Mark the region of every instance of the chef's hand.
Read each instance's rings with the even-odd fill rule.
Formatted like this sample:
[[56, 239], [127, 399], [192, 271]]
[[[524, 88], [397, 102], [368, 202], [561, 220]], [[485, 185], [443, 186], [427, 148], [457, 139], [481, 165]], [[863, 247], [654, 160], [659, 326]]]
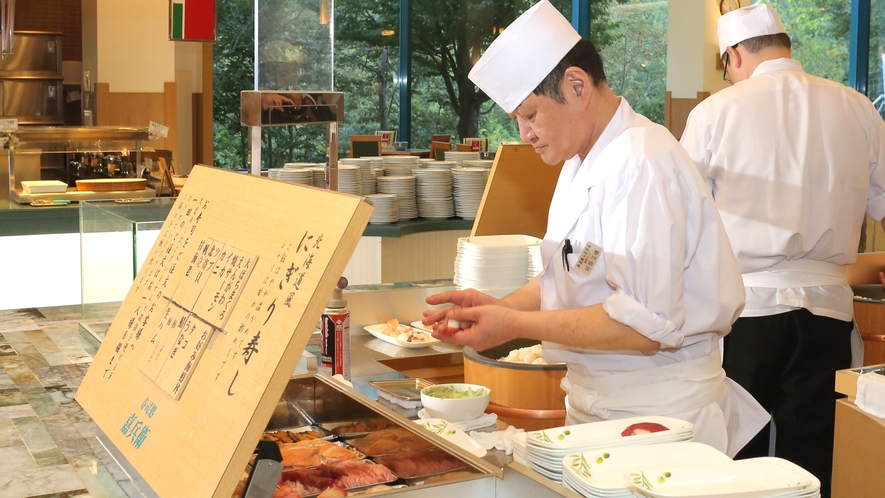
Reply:
[[[434, 327], [433, 336], [445, 342], [472, 347], [478, 351], [482, 351], [501, 344], [514, 338], [511, 333], [515, 328], [510, 324], [513, 316], [519, 312], [504, 306], [496, 305], [481, 305], [470, 307], [463, 307], [455, 306], [448, 309], [446, 315], [446, 319]], [[456, 330], [446, 327], [450, 320], [460, 321], [460, 328]]]
[[[470, 307], [493, 304], [499, 304], [499, 300], [473, 289], [450, 291], [428, 296], [425, 301], [431, 305], [437, 305], [447, 303], [451, 303], [456, 306], [465, 307]], [[447, 321], [446, 316], [451, 307], [446, 307], [434, 310], [424, 310], [422, 323], [427, 326], [431, 326], [442, 321], [441, 324], [444, 330]]]

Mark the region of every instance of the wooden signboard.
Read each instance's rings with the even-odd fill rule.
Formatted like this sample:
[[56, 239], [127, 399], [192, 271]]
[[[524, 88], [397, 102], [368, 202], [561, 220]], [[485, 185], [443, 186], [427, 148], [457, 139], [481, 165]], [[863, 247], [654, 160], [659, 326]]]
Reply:
[[501, 143], [498, 148], [492, 170], [470, 236], [520, 234], [543, 238], [546, 232], [547, 218], [550, 204], [563, 163], [553, 166], [546, 164], [529, 143]]
[[371, 215], [372, 207], [358, 197], [199, 166], [193, 170], [119, 311], [78, 392], [77, 400], [159, 496], [202, 497], [230, 497], [338, 280], [358, 242]]

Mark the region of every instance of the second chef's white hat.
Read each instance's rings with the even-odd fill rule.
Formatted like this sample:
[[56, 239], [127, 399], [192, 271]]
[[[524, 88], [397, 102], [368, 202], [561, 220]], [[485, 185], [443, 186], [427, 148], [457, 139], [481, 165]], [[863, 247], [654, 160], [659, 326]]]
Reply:
[[569, 22], [548, 0], [541, 0], [520, 16], [492, 43], [469, 73], [469, 78], [505, 111], [510, 113], [521, 104], [581, 38]]
[[735, 45], [748, 39], [760, 36], [787, 33], [781, 21], [777, 12], [772, 6], [765, 4], [758, 4], [730, 11], [718, 19], [717, 30], [720, 56], [724, 56], [727, 47]]

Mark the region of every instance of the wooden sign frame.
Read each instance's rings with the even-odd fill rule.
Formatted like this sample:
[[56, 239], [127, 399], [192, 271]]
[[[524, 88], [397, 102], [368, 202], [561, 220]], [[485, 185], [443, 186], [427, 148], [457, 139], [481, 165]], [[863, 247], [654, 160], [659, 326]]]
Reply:
[[546, 232], [549, 208], [563, 163], [556, 165], [547, 165], [528, 143], [501, 143], [498, 148], [492, 170], [471, 232], [472, 236], [518, 234], [543, 238]]
[[193, 170], [109, 330], [76, 396], [79, 402], [122, 454], [159, 496], [230, 497], [294, 369], [337, 282], [368, 223], [373, 208], [359, 197], [199, 166]]

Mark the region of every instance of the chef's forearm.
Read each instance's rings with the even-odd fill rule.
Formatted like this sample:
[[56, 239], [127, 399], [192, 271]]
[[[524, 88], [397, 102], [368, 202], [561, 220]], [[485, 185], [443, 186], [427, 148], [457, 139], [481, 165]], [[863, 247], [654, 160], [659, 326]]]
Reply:
[[502, 299], [502, 305], [516, 310], [525, 311], [534, 311], [540, 309], [540, 275], [534, 278], [525, 285], [511, 294]]
[[556, 311], [520, 312], [511, 313], [509, 326], [518, 331], [515, 336], [541, 340], [547, 340], [574, 347], [587, 349], [606, 350], [659, 351], [660, 343], [649, 339], [635, 330], [611, 318], [600, 304], [582, 308]]

